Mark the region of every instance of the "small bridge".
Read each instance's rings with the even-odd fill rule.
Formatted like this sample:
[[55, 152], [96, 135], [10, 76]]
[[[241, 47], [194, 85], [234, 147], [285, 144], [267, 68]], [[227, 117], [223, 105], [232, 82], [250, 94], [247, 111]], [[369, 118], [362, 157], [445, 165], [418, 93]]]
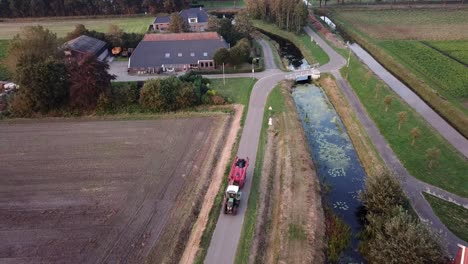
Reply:
[[309, 69], [302, 70], [298, 70], [291, 73], [285, 76], [285, 78], [289, 80], [300, 81], [305, 81], [311, 79], [315, 80], [320, 78], [320, 71], [317, 70], [313, 68], [309, 68]]

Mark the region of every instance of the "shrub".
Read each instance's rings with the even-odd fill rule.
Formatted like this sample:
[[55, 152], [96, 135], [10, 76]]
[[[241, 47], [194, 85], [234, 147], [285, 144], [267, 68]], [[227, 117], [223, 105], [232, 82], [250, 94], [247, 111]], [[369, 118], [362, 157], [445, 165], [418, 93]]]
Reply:
[[369, 263], [429, 263], [433, 264], [440, 263], [447, 263], [446, 259], [441, 248], [434, 238], [434, 237], [422, 223], [415, 219], [405, 210], [401, 207], [397, 207], [393, 211], [391, 218], [381, 218], [380, 224], [371, 226], [380, 228], [374, 228], [375, 233], [367, 243], [365, 256]]
[[387, 172], [376, 175], [369, 176], [366, 180], [365, 185], [365, 191], [360, 193], [360, 199], [368, 212], [374, 214], [380, 215], [384, 215], [391, 212], [395, 206], [402, 206], [407, 204], [406, 199], [399, 183], [398, 180]]
[[397, 179], [387, 172], [377, 175], [369, 176], [366, 180], [364, 192], [360, 193], [360, 198], [363, 203], [366, 212], [363, 231], [360, 236], [361, 243], [360, 250], [369, 263], [446, 263], [444, 253], [438, 242], [437, 238], [420, 222], [418, 218], [408, 213], [409, 203], [402, 190]]
[[174, 111], [183, 108], [192, 106], [197, 103], [197, 97], [193, 83], [185, 83], [175, 77], [171, 77], [166, 79], [149, 80], [143, 87], [140, 93], [140, 103], [143, 108], [147, 110], [161, 112]]

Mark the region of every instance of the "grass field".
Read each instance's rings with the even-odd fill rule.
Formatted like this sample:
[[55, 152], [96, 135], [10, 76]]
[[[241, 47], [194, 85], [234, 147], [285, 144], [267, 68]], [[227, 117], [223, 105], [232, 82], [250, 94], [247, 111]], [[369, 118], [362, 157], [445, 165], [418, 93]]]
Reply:
[[468, 225], [468, 210], [462, 207], [446, 201], [426, 193], [423, 193], [426, 199], [430, 204], [432, 208], [436, 214], [444, 224], [450, 230], [457, 236], [464, 241], [468, 241], [468, 228], [466, 228]]
[[223, 84], [223, 79], [211, 79], [210, 88], [215, 90], [219, 92], [219, 94], [226, 98], [233, 103], [237, 103], [242, 104], [248, 107], [250, 96], [251, 91], [256, 80], [249, 78], [226, 78], [226, 85]]
[[312, 42], [309, 36], [303, 32], [299, 35], [294, 33], [279, 29], [278, 27], [273, 24], [267, 23], [260, 20], [254, 20], [254, 26], [262, 30], [281, 37], [290, 41], [297, 47], [301, 50], [303, 56], [310, 64], [317, 63], [321, 65], [325, 64], [329, 61], [329, 57], [317, 44]]
[[468, 65], [468, 40], [456, 40], [454, 41], [435, 41], [425, 42], [425, 44], [427, 44], [432, 47], [444, 53], [465, 64], [466, 65]]
[[336, 9], [332, 16], [336, 23], [374, 56], [378, 61], [406, 84], [464, 135], [468, 137], [468, 73], [467, 66], [462, 63], [468, 59], [468, 29], [468, 8], [462, 9], [412, 9], [390, 10], [358, 10]]
[[10, 75], [2, 64], [1, 62], [6, 56], [7, 51], [9, 42], [8, 40], [0, 40], [0, 80], [4, 80], [8, 79]]
[[[387, 52], [397, 59], [408, 68], [413, 70], [416, 74], [429, 81], [430, 85], [435, 88], [443, 96], [453, 102], [455, 106], [467, 113], [468, 113], [468, 107], [464, 107], [463, 103], [468, 101], [468, 68], [459, 62], [418, 41], [385, 41], [380, 43], [380, 46], [384, 48]], [[468, 49], [466, 54], [468, 55]]]
[[77, 18], [57, 19], [53, 19], [33, 21], [22, 21], [0, 22], [0, 39], [10, 39], [20, 32], [22, 28], [26, 26], [41, 25], [55, 33], [60, 37], [64, 37], [66, 34], [74, 29], [76, 24], [83, 24], [88, 29], [103, 32], [107, 32], [110, 25], [116, 25], [123, 29], [125, 32], [144, 33], [148, 30], [149, 25], [153, 22], [155, 16], [149, 15], [147, 16], [112, 18]]
[[452, 40], [457, 39], [461, 40], [468, 39], [468, 30], [466, 30], [468, 23], [468, 8], [462, 9], [409, 9], [387, 10], [356, 10], [336, 9], [337, 13], [341, 19], [345, 20], [358, 30], [365, 33], [372, 38], [383, 40], [397, 39], [402, 40]]
[[[408, 105], [401, 100], [395, 93], [380, 80], [373, 76], [367, 82], [365, 78], [367, 70], [357, 59], [355, 56], [351, 56], [348, 80], [369, 114], [400, 160], [411, 174], [417, 178], [423, 181], [464, 197], [468, 197], [468, 181], [466, 181], [466, 173], [468, 170], [468, 164], [460, 154], [455, 150], [435, 131], [431, 127], [427, 122]], [[426, 150], [433, 147], [437, 147], [441, 152], [438, 164], [435, 168], [429, 169], [426, 154]], [[421, 132], [421, 137], [417, 139], [413, 147], [411, 144], [412, 140], [410, 131], [417, 126]], [[402, 111], [407, 112], [407, 121], [403, 123], [400, 130], [398, 130], [398, 119], [397, 114]], [[392, 96], [393, 100], [387, 113], [382, 100], [388, 95]], [[346, 69], [342, 69], [342, 74], [346, 77]], [[377, 83], [382, 88], [376, 89]]]
[[203, 1], [197, 1], [197, 4], [201, 4], [204, 5], [205, 8], [235, 8], [244, 7], [245, 5], [244, 0], [231, 0], [223, 1], [209, 0], [205, 0]]

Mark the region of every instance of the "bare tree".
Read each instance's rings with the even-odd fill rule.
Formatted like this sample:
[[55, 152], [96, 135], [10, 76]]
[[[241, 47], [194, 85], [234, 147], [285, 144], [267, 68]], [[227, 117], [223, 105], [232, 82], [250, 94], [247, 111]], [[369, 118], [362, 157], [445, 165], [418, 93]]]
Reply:
[[372, 76], [372, 72], [370, 70], [366, 72], [365, 77], [365, 85], [367, 85], [370, 80]]
[[382, 87], [382, 84], [381, 83], [377, 83], [377, 84], [375, 88], [375, 99], [379, 98], [378, 97], [378, 93], [379, 94]]
[[401, 124], [407, 121], [407, 112], [405, 111], [401, 111], [403, 112], [399, 112], [398, 115], [397, 113], [399, 122], [398, 129], [399, 131], [401, 128]]
[[416, 139], [420, 138], [422, 134], [421, 133], [420, 129], [417, 127], [416, 127], [412, 129], [411, 132], [412, 139], [413, 139], [411, 144], [413, 147], [414, 143], [415, 145]]
[[438, 161], [440, 157], [440, 149], [434, 147], [426, 150], [426, 156], [428, 160], [428, 166], [431, 170], [433, 167], [438, 165]]
[[385, 108], [385, 112], [388, 112], [388, 110], [392, 103], [393, 99], [394, 98], [390, 95], [387, 95], [384, 99]]

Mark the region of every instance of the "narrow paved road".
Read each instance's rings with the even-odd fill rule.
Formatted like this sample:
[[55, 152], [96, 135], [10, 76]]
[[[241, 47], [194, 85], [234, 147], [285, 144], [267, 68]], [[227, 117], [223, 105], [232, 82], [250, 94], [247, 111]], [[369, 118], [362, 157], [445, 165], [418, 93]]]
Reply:
[[284, 79], [284, 73], [276, 69], [276, 67], [270, 47], [264, 40], [259, 41], [263, 48], [266, 68], [264, 76], [260, 78], [254, 87], [250, 99], [248, 113], [240, 142], [238, 154], [239, 157], [249, 157], [250, 161], [250, 165], [247, 172], [247, 179], [245, 185], [242, 190], [242, 199], [237, 216], [220, 214], [204, 263], [213, 264], [229, 264], [234, 262], [237, 248], [242, 228], [252, 181], [263, 118], [264, 111], [267, 98], [271, 90], [276, 86], [278, 82]]
[[389, 145], [367, 113], [365, 109], [347, 81], [343, 79], [339, 71], [340, 68], [345, 65], [346, 60], [337, 53], [317, 34], [308, 27], [305, 30], [330, 57], [330, 65], [325, 65], [319, 68], [323, 71], [331, 71], [337, 81], [338, 85], [350, 103], [357, 116], [369, 135], [380, 155], [390, 170], [402, 177], [402, 187], [409, 198], [413, 208], [422, 220], [431, 225], [433, 229], [439, 232], [446, 241], [448, 250], [452, 254], [456, 253], [458, 243], [467, 244], [465, 242], [454, 235], [440, 220], [434, 213], [421, 192], [428, 191], [442, 197], [446, 200], [452, 200], [463, 205], [468, 206], [468, 198], [463, 198], [431, 185], [420, 181], [409, 174], [409, 173], [401, 163]]
[[381, 65], [366, 51], [356, 44], [351, 44], [350, 47], [353, 52], [380, 78], [396, 93], [413, 108], [436, 130], [461, 153], [468, 159], [468, 140], [456, 130], [428, 105], [415, 93], [411, 89], [405, 85], [389, 72]]

